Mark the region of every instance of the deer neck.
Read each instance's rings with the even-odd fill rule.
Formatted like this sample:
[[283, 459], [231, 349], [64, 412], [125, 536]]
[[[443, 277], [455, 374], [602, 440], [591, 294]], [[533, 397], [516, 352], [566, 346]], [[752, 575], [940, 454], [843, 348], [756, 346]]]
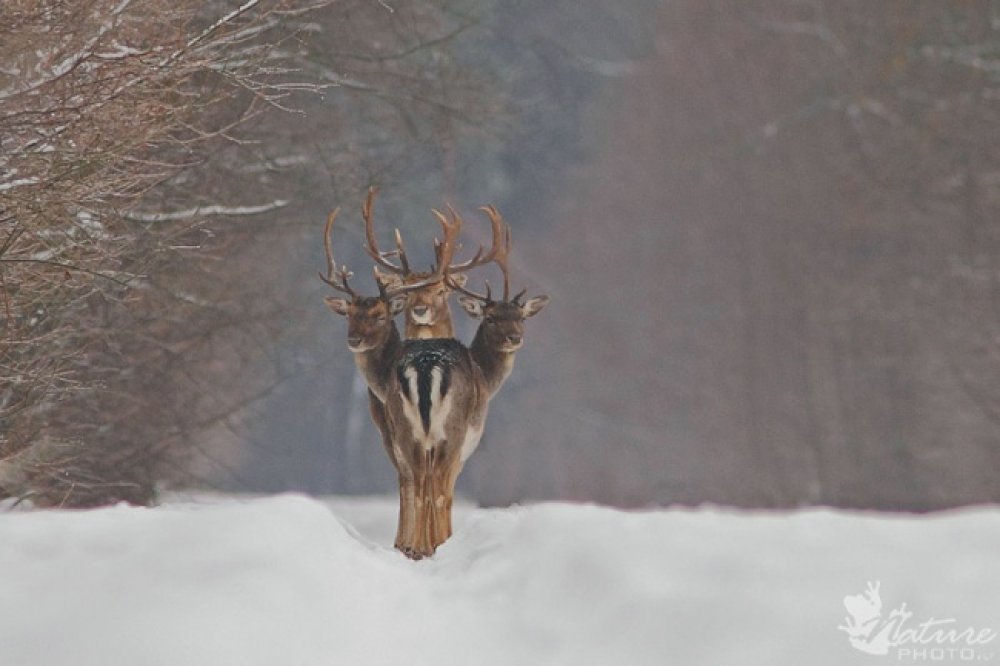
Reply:
[[405, 338], [407, 339], [454, 338], [454, 333], [453, 326], [449, 310], [443, 310], [440, 317], [431, 325], [426, 325], [420, 324], [413, 320], [409, 311], [406, 312], [405, 323]]
[[488, 394], [492, 397], [497, 392], [512, 370], [516, 352], [506, 352], [499, 349], [488, 341], [484, 333], [485, 325], [481, 324], [477, 330], [476, 334], [469, 348], [470, 354], [479, 367], [483, 374]]
[[390, 330], [383, 344], [362, 352], [354, 352], [356, 365], [372, 392], [381, 402], [385, 401], [387, 384], [392, 372], [392, 367], [401, 350], [401, 339], [396, 325], [392, 322]]

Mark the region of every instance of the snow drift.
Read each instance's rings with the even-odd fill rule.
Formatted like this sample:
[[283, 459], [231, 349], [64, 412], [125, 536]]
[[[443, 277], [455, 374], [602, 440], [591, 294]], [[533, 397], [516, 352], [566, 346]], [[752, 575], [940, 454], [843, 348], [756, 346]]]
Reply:
[[431, 559], [414, 563], [391, 549], [396, 510], [394, 500], [332, 500], [326, 504], [300, 496], [286, 495], [259, 499], [204, 498], [147, 509], [122, 506], [85, 512], [12, 512], [0, 515], [0, 663], [4, 666], [232, 666], [412, 664], [458, 665], [531, 664], [872, 664], [880, 660], [856, 650], [838, 627], [845, 619], [844, 597], [865, 590], [866, 581], [879, 580], [887, 610], [903, 601], [920, 617], [954, 617], [959, 624], [1000, 629], [1000, 581], [994, 566], [1000, 539], [1000, 510], [983, 508], [919, 518], [820, 511], [753, 513], [712, 509], [624, 512], [588, 505], [549, 504], [499, 510], [456, 507], [456, 535]]

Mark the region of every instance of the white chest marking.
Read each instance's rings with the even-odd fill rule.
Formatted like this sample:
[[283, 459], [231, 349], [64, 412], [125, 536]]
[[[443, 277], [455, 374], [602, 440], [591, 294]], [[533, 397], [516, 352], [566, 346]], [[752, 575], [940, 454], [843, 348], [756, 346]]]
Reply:
[[442, 371], [441, 367], [434, 367], [431, 372], [431, 385], [430, 396], [431, 402], [429, 432], [427, 438], [424, 442], [424, 447], [428, 449], [439, 443], [444, 442], [447, 437], [445, 427], [452, 408], [452, 396], [450, 392], [443, 396], [441, 395]]
[[[404, 375], [407, 381], [409, 391], [403, 391], [402, 405], [404, 414], [410, 426], [413, 440], [427, 450], [445, 441], [447, 437], [445, 427], [452, 409], [452, 398], [451, 393], [441, 396], [442, 370], [439, 366], [432, 368], [431, 373], [429, 427], [425, 433], [419, 409], [418, 376], [417, 370], [411, 367], [405, 370]], [[416, 402], [410, 400], [411, 395]]]
[[416, 402], [419, 400], [417, 371], [414, 368], [410, 367], [405, 370], [404, 375], [407, 381], [407, 388], [402, 391], [402, 406], [404, 415], [410, 426], [413, 438], [419, 442], [423, 432], [422, 424], [419, 412], [419, 408]]

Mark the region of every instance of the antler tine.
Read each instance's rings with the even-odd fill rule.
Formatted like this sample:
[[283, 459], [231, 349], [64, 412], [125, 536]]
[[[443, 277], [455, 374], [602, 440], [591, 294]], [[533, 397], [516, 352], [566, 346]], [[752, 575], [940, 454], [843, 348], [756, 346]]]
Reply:
[[[366, 199], [362, 207], [362, 216], [365, 222], [365, 229], [367, 244], [364, 249], [375, 262], [394, 273], [405, 275], [409, 273], [408, 266], [398, 232], [396, 236], [398, 250], [394, 252], [384, 253], [379, 250], [373, 227], [372, 216], [373, 201], [378, 191], [378, 187], [370, 186]], [[389, 261], [387, 257], [394, 255], [400, 256], [403, 266], [398, 266]]]
[[506, 302], [510, 296], [508, 259], [512, 244], [512, 233], [509, 225], [503, 224], [503, 239], [494, 253], [492, 260], [501, 270], [503, 277], [503, 298]]
[[451, 288], [483, 302], [487, 303], [491, 302], [491, 294], [489, 282], [486, 280], [486, 291], [485, 295], [477, 293], [467, 289], [451, 279], [450, 276], [446, 278], [446, 282]]
[[458, 247], [458, 239], [463, 223], [462, 218], [452, 206], [447, 205], [451, 220], [450, 222], [446, 216], [436, 209], [431, 210], [441, 224], [444, 236], [443, 240], [435, 243], [435, 250], [437, 262], [433, 272], [437, 280], [441, 279], [445, 274], [451, 270], [451, 261]]
[[335, 272], [335, 263], [332, 251], [331, 238], [332, 228], [341, 208], [337, 207], [329, 213], [327, 219], [324, 230], [324, 248], [326, 257], [327, 271], [327, 275], [332, 278]]
[[404, 274], [408, 274], [411, 273], [400, 231], [396, 227], [394, 234], [397, 249], [396, 253], [400, 260], [401, 266]]
[[454, 209], [449, 206], [449, 212], [451, 216], [451, 221], [436, 209], [432, 211], [441, 224], [444, 231], [444, 240], [436, 243], [435, 248], [439, 261], [433, 272], [426, 277], [416, 282], [399, 286], [392, 290], [385, 292], [388, 297], [419, 289], [438, 282], [447, 277], [447, 268], [454, 253], [457, 240], [462, 224], [461, 218]]
[[[509, 225], [504, 222], [495, 208], [489, 206], [482, 208], [489, 215], [494, 228], [494, 243], [489, 252], [483, 257], [482, 261], [488, 261], [496, 264], [500, 269], [503, 276], [503, 300], [517, 303], [527, 291], [523, 290], [510, 299], [510, 287], [508, 259], [512, 246], [512, 232]], [[487, 294], [483, 295], [465, 289], [449, 278], [448, 283], [450, 287], [467, 295], [485, 302], [492, 301], [489, 281], [485, 282]], [[478, 258], [481, 253], [477, 253]]]
[[[337, 207], [328, 215], [324, 231], [324, 248], [326, 257], [327, 271], [327, 275], [319, 274], [321, 280], [336, 290], [349, 294], [353, 298], [357, 296], [356, 292], [349, 286], [348, 281], [353, 275], [346, 267], [338, 270], [333, 256], [331, 239], [333, 226], [341, 208]], [[335, 276], [339, 276], [340, 280], [339, 284], [335, 279]]]
[[486, 213], [490, 220], [492, 231], [492, 238], [491, 249], [484, 254], [484, 248], [481, 244], [475, 255], [469, 261], [449, 266], [448, 273], [464, 272], [472, 268], [491, 263], [504, 241], [505, 230], [507, 226], [502, 217], [495, 207], [491, 205], [479, 208]]

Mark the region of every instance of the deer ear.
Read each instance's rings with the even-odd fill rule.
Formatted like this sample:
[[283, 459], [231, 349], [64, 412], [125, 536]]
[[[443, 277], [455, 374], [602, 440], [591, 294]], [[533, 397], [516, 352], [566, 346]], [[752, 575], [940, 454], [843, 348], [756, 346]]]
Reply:
[[332, 311], [338, 314], [345, 316], [349, 315], [350, 306], [350, 302], [344, 299], [330, 296], [327, 296], [325, 301]]
[[376, 267], [374, 271], [375, 278], [382, 287], [386, 289], [394, 289], [403, 286], [403, 280], [399, 275], [379, 272]]
[[395, 316], [404, 311], [406, 307], [407, 299], [406, 295], [403, 294], [392, 297], [389, 301], [389, 309], [392, 316]]
[[456, 274], [458, 275], [453, 275], [448, 278], [450, 282], [460, 287], [464, 287], [467, 282], [468, 276], [461, 274]]
[[549, 302], [549, 297], [545, 295], [541, 295], [529, 299], [522, 307], [522, 314], [525, 319], [533, 316], [542, 310], [545, 305]]
[[475, 318], [481, 318], [483, 315], [483, 303], [479, 300], [462, 294], [458, 299], [459, 304], [466, 313]]

